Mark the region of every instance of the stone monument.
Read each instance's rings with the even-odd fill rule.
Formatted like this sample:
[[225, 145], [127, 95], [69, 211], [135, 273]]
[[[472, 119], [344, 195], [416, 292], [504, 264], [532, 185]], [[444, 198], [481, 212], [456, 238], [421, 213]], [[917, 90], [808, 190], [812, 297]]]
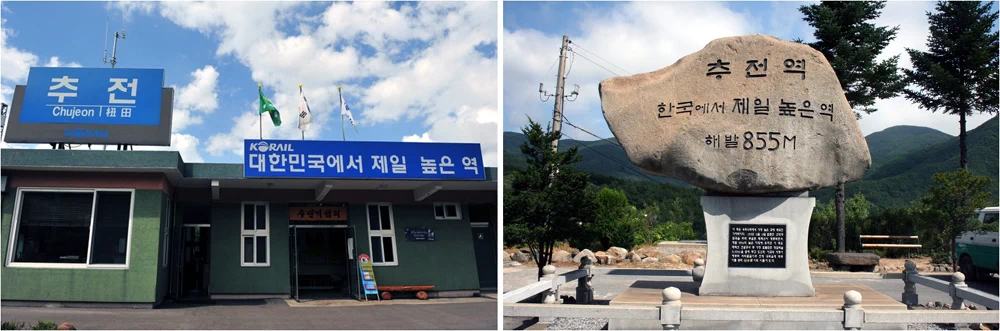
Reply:
[[869, 151], [855, 116], [831, 66], [822, 54], [809, 46], [762, 35], [748, 35], [716, 39], [699, 51], [684, 57], [668, 67], [653, 72], [604, 80], [599, 87], [604, 116], [611, 130], [633, 163], [647, 173], [680, 180], [709, 191], [702, 199], [708, 239], [708, 255], [698, 295], [755, 296], [814, 296], [814, 290], [809, 273], [807, 247], [809, 223], [815, 201], [806, 192], [859, 179], [871, 164]]

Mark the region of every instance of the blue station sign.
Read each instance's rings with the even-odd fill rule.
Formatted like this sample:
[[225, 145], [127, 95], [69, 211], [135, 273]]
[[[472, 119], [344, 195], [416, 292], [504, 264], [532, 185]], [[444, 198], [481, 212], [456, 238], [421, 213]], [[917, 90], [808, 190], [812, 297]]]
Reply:
[[398, 142], [332, 141], [289, 140], [269, 140], [247, 139], [244, 143], [244, 178], [315, 178], [370, 179], [447, 180], [485, 180], [485, 175], [480, 145], [473, 143], [420, 143]]
[[155, 126], [160, 124], [164, 77], [164, 70], [160, 69], [67, 68], [60, 67], [31, 67], [21, 107], [19, 122], [26, 123], [101, 124], [138, 125]]

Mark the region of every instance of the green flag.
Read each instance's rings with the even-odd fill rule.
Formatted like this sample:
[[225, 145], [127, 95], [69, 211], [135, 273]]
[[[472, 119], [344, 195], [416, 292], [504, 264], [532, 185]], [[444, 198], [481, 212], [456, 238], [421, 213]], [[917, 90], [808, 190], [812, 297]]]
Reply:
[[274, 107], [267, 97], [263, 94], [262, 90], [258, 89], [260, 98], [259, 105], [259, 113], [263, 114], [264, 112], [268, 112], [272, 121], [275, 126], [280, 126], [281, 122], [280, 115], [276, 107]]

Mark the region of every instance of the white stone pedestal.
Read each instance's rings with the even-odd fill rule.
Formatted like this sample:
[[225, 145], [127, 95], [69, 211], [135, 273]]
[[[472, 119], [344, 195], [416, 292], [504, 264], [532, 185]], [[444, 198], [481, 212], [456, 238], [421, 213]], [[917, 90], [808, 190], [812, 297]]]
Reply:
[[[702, 196], [701, 201], [705, 217], [708, 247], [705, 275], [699, 290], [699, 295], [730, 296], [814, 296], [815, 291], [812, 285], [808, 262], [808, 234], [810, 219], [816, 201], [804, 193], [800, 196], [788, 197], [715, 196]], [[770, 254], [761, 260], [756, 257], [760, 251], [761, 236], [772, 238], [763, 240], [765, 246], [780, 242], [776, 239], [780, 232], [784, 232], [784, 262], [780, 263]], [[744, 250], [747, 254], [735, 254], [739, 259], [731, 261], [730, 234], [734, 228], [740, 243], [751, 242], [751, 250]], [[753, 228], [764, 229], [740, 232], [748, 225]]]

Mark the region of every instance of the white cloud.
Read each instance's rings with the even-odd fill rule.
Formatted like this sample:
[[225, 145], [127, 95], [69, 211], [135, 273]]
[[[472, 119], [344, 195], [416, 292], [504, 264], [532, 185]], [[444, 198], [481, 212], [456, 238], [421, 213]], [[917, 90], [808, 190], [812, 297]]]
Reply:
[[[235, 3], [231, 2], [185, 3], [164, 2], [161, 7], [163, 15], [177, 24], [220, 39], [217, 55], [234, 57], [249, 68], [253, 79], [263, 84], [265, 93], [281, 112], [282, 126], [274, 128], [265, 117], [263, 137], [291, 139], [301, 137], [296, 125], [297, 85], [302, 84], [314, 113], [312, 129], [306, 132], [307, 138], [320, 136], [322, 130], [333, 130], [326, 123], [339, 115], [336, 85], [344, 85], [343, 93], [351, 105], [361, 130], [380, 123], [416, 119], [429, 128], [426, 133], [436, 141], [478, 142], [495, 154], [486, 158], [487, 164], [496, 165], [496, 120], [491, 125], [481, 124], [482, 114], [496, 113], [497, 58], [485, 58], [475, 50], [476, 45], [496, 43], [496, 3], [407, 3], [396, 9], [383, 2], [332, 3], [318, 17], [306, 17], [297, 11], [302, 5], [287, 3]], [[242, 155], [242, 139], [258, 137], [258, 116], [255, 111], [256, 100], [247, 99], [248, 107], [233, 118], [231, 128], [208, 139], [206, 151], [215, 157], [230, 153]], [[292, 23], [298, 35], [287, 35], [278, 29], [279, 24]], [[351, 84], [360, 79], [375, 82], [366, 88]], [[442, 128], [442, 122], [474, 126]], [[421, 46], [409, 54], [403, 53], [414, 45]], [[368, 47], [377, 50], [373, 53], [363, 50]]]
[[177, 89], [176, 103], [175, 107], [185, 109], [210, 113], [218, 108], [218, 99], [217, 86], [219, 74], [214, 67], [210, 65], [206, 66], [191, 73], [193, 79], [189, 84]]
[[193, 135], [180, 133], [172, 133], [170, 146], [132, 146], [136, 150], [171, 150], [179, 152], [184, 162], [189, 163], [205, 162], [199, 151], [199, 139]]
[[43, 66], [48, 67], [82, 67], [82, 65], [81, 64], [77, 62], [63, 63], [60, 61], [58, 56], [54, 56], [50, 57], [48, 62]]
[[[8, 37], [14, 36], [16, 33], [4, 27], [0, 27], [0, 69], [0, 79], [12, 81], [16, 84], [22, 83], [26, 80], [28, 73], [30, 67], [38, 65], [38, 57], [32, 53], [8, 46]], [[7, 20], [0, 20], [0, 25], [5, 25]]]
[[[699, 50], [715, 38], [751, 33], [754, 19], [738, 14], [720, 3], [704, 2], [673, 2], [669, 3], [638, 2], [617, 4], [613, 8], [577, 13], [580, 33], [569, 38], [580, 55], [568, 60], [567, 65], [572, 64], [567, 80], [567, 91], [571, 91], [574, 84], [580, 85], [580, 97], [574, 102], [566, 102], [563, 113], [575, 124], [602, 137], [612, 136], [602, 116], [597, 88], [599, 82], [615, 75], [582, 58], [588, 58], [621, 75], [635, 74], [657, 70], [671, 64], [683, 56]], [[504, 29], [504, 83], [505, 127], [510, 131], [528, 124], [526, 115], [544, 125], [552, 119], [552, 99], [545, 103], [539, 102], [538, 83], [542, 82], [551, 94], [555, 89], [556, 67], [544, 75], [557, 58], [562, 36], [530, 29], [510, 30]], [[597, 138], [564, 125], [564, 133], [573, 138], [588, 140]], [[598, 56], [612, 63], [600, 60]]]
[[433, 140], [428, 136], [430, 135], [426, 132], [421, 135], [416, 134], [412, 135], [404, 136], [402, 139], [403, 142], [433, 142]]

